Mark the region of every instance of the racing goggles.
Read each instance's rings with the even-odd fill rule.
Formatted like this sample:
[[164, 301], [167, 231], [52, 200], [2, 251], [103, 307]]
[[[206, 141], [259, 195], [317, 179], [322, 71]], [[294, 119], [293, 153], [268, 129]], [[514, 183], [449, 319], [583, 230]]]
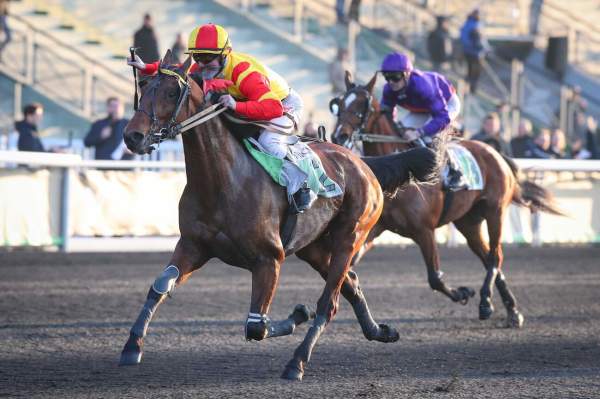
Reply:
[[386, 81], [390, 82], [390, 81], [394, 82], [398, 82], [404, 79], [405, 79], [405, 74], [402, 72], [382, 72], [383, 76]]
[[214, 60], [222, 54], [219, 53], [193, 53], [192, 57], [193, 57], [194, 61], [203, 65], [206, 65]]

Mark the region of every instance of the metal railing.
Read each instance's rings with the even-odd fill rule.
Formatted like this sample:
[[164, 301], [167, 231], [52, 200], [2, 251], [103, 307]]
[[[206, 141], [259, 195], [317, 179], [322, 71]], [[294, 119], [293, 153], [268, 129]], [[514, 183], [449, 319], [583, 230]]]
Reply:
[[0, 65], [0, 71], [14, 81], [17, 87], [15, 91], [15, 114], [20, 113], [20, 85], [30, 86], [76, 115], [86, 119], [91, 119], [105, 112], [105, 99], [110, 96], [118, 96], [127, 103], [131, 101], [133, 90], [131, 80], [103, 65], [100, 61], [88, 56], [80, 49], [63, 42], [48, 32], [38, 29], [25, 19], [19, 16], [11, 16], [9, 21], [14, 37], [3, 53], [3, 61]]
[[[62, 251], [68, 252], [70, 248], [70, 208], [69, 203], [71, 199], [71, 170], [99, 169], [126, 170], [150, 170], [154, 171], [173, 170], [183, 173], [185, 166], [184, 162], [151, 162], [129, 161], [100, 161], [82, 160], [79, 156], [71, 154], [57, 154], [5, 151], [0, 151], [0, 171], [8, 165], [18, 164], [33, 167], [55, 168], [60, 170], [60, 207], [59, 240], [57, 240]], [[573, 172], [586, 175], [576, 179], [598, 179], [600, 172], [600, 161], [528, 159], [516, 159], [516, 164], [527, 173], [552, 173]]]

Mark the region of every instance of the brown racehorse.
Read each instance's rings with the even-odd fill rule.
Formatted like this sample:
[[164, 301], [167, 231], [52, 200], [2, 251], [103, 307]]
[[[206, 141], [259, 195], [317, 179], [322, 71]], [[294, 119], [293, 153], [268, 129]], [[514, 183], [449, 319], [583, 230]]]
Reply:
[[[288, 319], [277, 321], [269, 319], [267, 315], [276, 290], [281, 265], [286, 256], [294, 252], [319, 272], [326, 282], [323, 292], [317, 303], [315, 320], [282, 375], [285, 379], [301, 380], [314, 345], [337, 311], [340, 292], [351, 303], [366, 339], [394, 343], [400, 336], [393, 328], [374, 322], [360, 288], [357, 274], [350, 270], [350, 262], [377, 221], [383, 208], [383, 195], [380, 186], [391, 190], [408, 180], [409, 170], [403, 166], [427, 157], [421, 169], [409, 168], [414, 176], [426, 176], [435, 164], [433, 152], [415, 152], [406, 155], [367, 160], [369, 166], [354, 154], [333, 144], [319, 143], [310, 146], [321, 157], [326, 173], [342, 187], [343, 195], [333, 198], [318, 198], [310, 210], [299, 216], [294, 237], [284, 249], [280, 235], [288, 209], [286, 194], [248, 153], [218, 116], [182, 134], [187, 180], [179, 205], [179, 223], [181, 235], [168, 266], [150, 288], [146, 302], [130, 332], [130, 336], [122, 352], [120, 365], [138, 364], [141, 360], [143, 340], [152, 317], [158, 307], [177, 285], [184, 283], [192, 273], [214, 256], [226, 263], [249, 270], [252, 274], [252, 289], [250, 311], [246, 324], [246, 338], [255, 340], [291, 334], [297, 325], [310, 319], [306, 307], [298, 305]], [[172, 131], [173, 126], [210, 107], [198, 82], [186, 75], [192, 61], [188, 58], [182, 66], [171, 65], [171, 55], [168, 51], [157, 74], [143, 88], [139, 108], [128, 125], [124, 137], [128, 148], [138, 154], [148, 153], [154, 148], [156, 133]], [[395, 160], [394, 168], [385, 167]]]
[[[464, 140], [459, 143], [471, 152], [479, 165], [483, 176], [484, 190], [465, 190], [452, 193], [443, 191], [442, 182], [435, 184], [411, 184], [391, 198], [386, 198], [382, 217], [370, 233], [363, 248], [353, 262], [357, 263], [365, 252], [372, 248], [374, 239], [387, 230], [412, 239], [420, 248], [426, 264], [429, 284], [432, 289], [441, 292], [454, 301], [466, 304], [475, 292], [470, 288], [464, 287], [452, 288], [443, 281], [439, 256], [434, 234], [436, 228], [452, 222], [465, 237], [470, 248], [481, 260], [487, 272], [480, 292], [479, 319], [488, 319], [493, 312], [492, 295], [494, 283], [508, 312], [507, 325], [511, 327], [522, 327], [525, 317], [518, 311], [516, 300], [508, 285], [502, 269], [503, 255], [501, 241], [503, 218], [510, 203], [528, 207], [533, 211], [543, 211], [558, 215], [563, 214], [556, 205], [550, 193], [543, 188], [529, 181], [518, 182], [518, 168], [510, 158], [504, 157], [488, 145], [475, 141]], [[347, 147], [351, 146], [353, 135], [361, 132], [389, 136], [396, 136], [390, 117], [380, 112], [378, 102], [373, 97], [372, 91], [376, 80], [377, 74], [364, 86], [356, 86], [347, 72], [346, 77], [347, 92], [341, 97], [332, 101], [338, 107], [336, 128], [332, 137], [333, 141]], [[388, 154], [408, 148], [407, 144], [363, 142], [364, 155], [377, 155]], [[485, 240], [482, 231], [482, 222], [486, 220], [489, 242]]]

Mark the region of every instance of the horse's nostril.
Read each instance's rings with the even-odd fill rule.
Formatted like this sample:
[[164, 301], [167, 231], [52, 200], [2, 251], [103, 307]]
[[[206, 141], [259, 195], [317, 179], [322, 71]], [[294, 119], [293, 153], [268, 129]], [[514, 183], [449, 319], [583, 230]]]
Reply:
[[142, 143], [144, 139], [144, 134], [141, 134], [143, 133], [137, 131], [133, 131], [133, 132], [126, 133], [124, 136], [124, 140], [126, 145], [128, 149], [134, 152], [138, 152]]

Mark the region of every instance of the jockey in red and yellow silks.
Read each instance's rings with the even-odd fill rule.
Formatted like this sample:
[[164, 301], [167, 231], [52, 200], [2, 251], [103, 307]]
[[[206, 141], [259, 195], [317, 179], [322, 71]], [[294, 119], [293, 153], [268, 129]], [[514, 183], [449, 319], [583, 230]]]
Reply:
[[[227, 94], [219, 98], [220, 103], [248, 119], [269, 121], [274, 125], [292, 130], [299, 122], [303, 108], [302, 98], [287, 83], [281, 76], [251, 56], [233, 51], [229, 35], [222, 26], [211, 24], [205, 24], [191, 31], [188, 42], [188, 52], [195, 62], [190, 69], [189, 74], [199, 74], [208, 87], [219, 79], [224, 79], [231, 83], [227, 88]], [[282, 134], [275, 129], [266, 128], [261, 131], [258, 141], [265, 151], [281, 160], [286, 157], [289, 145], [299, 140], [296, 136]], [[128, 64], [140, 69], [143, 74], [154, 74], [158, 70], [160, 62], [145, 64], [138, 56], [133, 60], [128, 60]], [[303, 194], [296, 202], [300, 210], [307, 209], [309, 200], [306, 190], [299, 190]], [[298, 189], [294, 183], [294, 192]]]

